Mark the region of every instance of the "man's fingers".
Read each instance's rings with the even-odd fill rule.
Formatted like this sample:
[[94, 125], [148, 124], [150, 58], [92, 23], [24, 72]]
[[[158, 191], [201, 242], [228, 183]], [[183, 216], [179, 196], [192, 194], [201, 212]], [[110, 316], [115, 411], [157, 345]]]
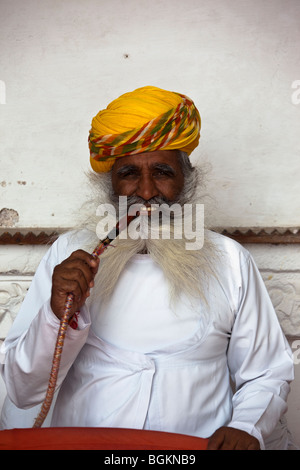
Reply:
[[63, 315], [65, 302], [67, 294], [72, 293], [74, 296], [73, 309], [76, 308], [76, 310], [80, 309], [86, 299], [90, 294], [90, 290], [94, 285], [94, 278], [97, 272], [99, 264], [99, 260], [83, 250], [77, 250], [68, 258], [54, 268], [52, 279], [52, 285], [51, 306], [53, 311], [59, 318]]
[[99, 258], [95, 257], [88, 253], [83, 250], [78, 250], [74, 252], [70, 255], [70, 257], [65, 261], [81, 260], [89, 266], [93, 273], [95, 275], [98, 269], [99, 263]]
[[213, 434], [209, 440], [207, 448], [207, 450], [217, 450], [221, 449], [222, 445], [223, 445], [225, 436], [224, 435], [220, 428]]
[[[73, 280], [77, 281], [81, 288], [83, 292], [89, 288], [93, 286], [93, 280], [98, 268], [98, 264], [96, 260], [91, 260], [80, 258], [70, 258], [58, 266], [54, 270], [54, 281], [69, 280]], [[87, 263], [89, 260], [90, 264]]]
[[238, 429], [227, 427], [221, 427], [215, 431], [215, 433], [211, 436], [209, 440], [207, 449], [210, 450], [259, 450], [260, 448], [259, 441], [255, 438], [246, 432], [242, 431]]
[[90, 269], [85, 264], [79, 265], [81, 264], [76, 263], [76, 265], [71, 267], [68, 269], [64, 270], [61, 274], [61, 279], [67, 282], [68, 284], [68, 281], [75, 281], [78, 285], [83, 294], [84, 293], [89, 289], [89, 287], [91, 282], [93, 278], [93, 274], [92, 274]]
[[76, 301], [79, 302], [88, 294], [89, 290], [89, 286], [82, 275], [78, 275], [79, 278], [81, 278], [80, 281], [75, 278], [60, 278], [58, 286], [54, 281], [53, 286], [53, 291], [57, 292], [61, 296], [66, 297], [67, 294], [72, 293]]

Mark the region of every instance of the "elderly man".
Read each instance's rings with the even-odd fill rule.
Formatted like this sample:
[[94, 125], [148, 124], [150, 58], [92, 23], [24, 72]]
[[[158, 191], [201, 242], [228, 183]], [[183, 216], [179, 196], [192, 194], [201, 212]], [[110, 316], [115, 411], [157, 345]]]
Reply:
[[[67, 294], [71, 292], [74, 298], [58, 379], [58, 393], [51, 422], [52, 426], [118, 427], [166, 431], [209, 438], [209, 449], [262, 449], [286, 410], [290, 382], [293, 378], [293, 367], [291, 354], [258, 271], [249, 253], [236, 242], [210, 231], [205, 231], [204, 244], [198, 249], [187, 250], [185, 234], [168, 238], [146, 236], [118, 237], [101, 257], [101, 263], [90, 254], [96, 240], [95, 227], [92, 231], [85, 229], [62, 235], [53, 245], [42, 261], [14, 325], [4, 344], [2, 371], [9, 397], [2, 420], [8, 428], [11, 414], [17, 413], [15, 407], [30, 408], [42, 402], [45, 396], [59, 322], [63, 314]], [[178, 203], [180, 207], [199, 202], [200, 171], [190, 164], [189, 156], [198, 144], [200, 133], [200, 116], [193, 102], [186, 96], [152, 87], [145, 87], [121, 96], [93, 119], [89, 140], [91, 165], [98, 185], [105, 191], [101, 201], [119, 207], [119, 196], [126, 197], [128, 205], [143, 204], [149, 216], [139, 215], [136, 220], [149, 220], [150, 233], [153, 206]], [[173, 229], [175, 217], [169, 222]]]

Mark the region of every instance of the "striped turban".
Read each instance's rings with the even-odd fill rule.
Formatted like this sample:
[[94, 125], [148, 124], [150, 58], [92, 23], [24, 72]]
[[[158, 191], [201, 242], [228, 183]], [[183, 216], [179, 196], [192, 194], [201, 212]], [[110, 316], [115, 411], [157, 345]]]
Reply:
[[90, 162], [94, 172], [108, 172], [112, 167], [116, 159], [125, 156], [158, 150], [180, 150], [185, 152], [189, 155], [198, 146], [200, 135], [201, 119], [198, 111], [191, 99], [184, 95], [151, 86], [147, 86], [125, 94], [110, 103], [106, 109], [100, 111], [93, 119], [89, 136]]

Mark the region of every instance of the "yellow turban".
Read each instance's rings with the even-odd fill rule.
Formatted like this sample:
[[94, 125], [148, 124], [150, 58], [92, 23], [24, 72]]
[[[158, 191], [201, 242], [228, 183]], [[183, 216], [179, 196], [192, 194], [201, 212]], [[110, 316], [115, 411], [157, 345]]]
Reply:
[[93, 119], [89, 136], [90, 162], [94, 172], [108, 172], [119, 157], [158, 150], [173, 150], [177, 149], [185, 152], [189, 155], [198, 146], [200, 135], [201, 119], [198, 111], [191, 99], [184, 95], [150, 86], [146, 86], [129, 93], [124, 94], [109, 104], [107, 108], [99, 112]]

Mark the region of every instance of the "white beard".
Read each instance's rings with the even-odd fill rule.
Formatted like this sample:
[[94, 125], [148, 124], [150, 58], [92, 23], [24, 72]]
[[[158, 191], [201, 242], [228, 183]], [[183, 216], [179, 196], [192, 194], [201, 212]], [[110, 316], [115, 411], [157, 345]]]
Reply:
[[[175, 228], [173, 223], [170, 227], [171, 233], [170, 239], [152, 239], [149, 233], [151, 225], [148, 226], [148, 235], [141, 229], [139, 238], [133, 239], [128, 236], [125, 240], [118, 237], [112, 242], [112, 247], [108, 247], [101, 256], [99, 269], [95, 279], [95, 284], [89, 301], [101, 299], [101, 302], [106, 302], [110, 299], [120, 276], [129, 260], [136, 254], [147, 253], [160, 267], [163, 271], [169, 286], [170, 298], [171, 303], [176, 302], [182, 293], [194, 299], [199, 298], [205, 302], [208, 282], [211, 277], [215, 277], [213, 266], [217, 255], [216, 249], [209, 237], [205, 236], [202, 248], [197, 250], [186, 250], [186, 244], [190, 241], [185, 238], [184, 233], [180, 239], [174, 239]], [[100, 199], [100, 203], [112, 203], [116, 205], [116, 198], [111, 196], [110, 174], [92, 175], [96, 180], [99, 191], [99, 177], [103, 185], [104, 193]], [[182, 201], [200, 205], [201, 201], [195, 188], [199, 186], [194, 184], [183, 190]], [[89, 220], [89, 226], [95, 228], [99, 218], [96, 223]], [[88, 249], [92, 251], [95, 246], [90, 245]], [[102, 239], [102, 235], [97, 231], [98, 238]], [[107, 233], [102, 233], [104, 238]], [[96, 243], [96, 236], [94, 242]]]

